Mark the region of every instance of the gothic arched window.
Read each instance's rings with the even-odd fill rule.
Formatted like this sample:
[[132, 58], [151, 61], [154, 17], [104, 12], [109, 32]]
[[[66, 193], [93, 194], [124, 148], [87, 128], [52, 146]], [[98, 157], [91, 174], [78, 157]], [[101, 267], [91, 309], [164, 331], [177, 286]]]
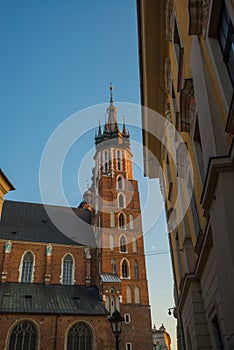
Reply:
[[12, 330], [10, 335], [9, 342], [8, 350], [13, 350], [17, 349], [22, 350], [26, 349], [29, 350], [36, 350], [37, 348], [37, 341], [38, 337], [37, 330], [35, 326], [32, 322], [25, 320], [16, 325]]
[[134, 276], [137, 280], [139, 277], [138, 261], [136, 259], [134, 262]]
[[119, 176], [117, 179], [117, 188], [119, 189], [123, 189], [123, 180], [122, 176]]
[[119, 194], [118, 198], [118, 202], [120, 203], [118, 203], [120, 208], [123, 208], [124, 206], [125, 199], [123, 194]]
[[119, 218], [119, 228], [121, 229], [125, 229], [125, 217], [123, 213], [120, 213], [118, 220]]
[[104, 154], [105, 158], [105, 161], [108, 161], [108, 151], [105, 151], [105, 156]]
[[132, 241], [132, 249], [135, 254], [137, 251], [137, 241], [135, 236], [133, 236]]
[[126, 259], [125, 258], [122, 262], [122, 278], [128, 278], [129, 276], [129, 267], [128, 263]]
[[62, 284], [66, 285], [70, 285], [74, 284], [74, 266], [73, 257], [69, 254], [68, 254], [64, 256], [62, 266]]
[[112, 273], [116, 273], [116, 260], [113, 258], [111, 262]]
[[67, 350], [93, 350], [93, 339], [92, 332], [90, 328], [86, 323], [82, 322], [78, 322], [70, 328], [67, 337]]
[[120, 239], [120, 252], [121, 252], [125, 253], [127, 250], [127, 245], [126, 247], [127, 243], [125, 236], [121, 236]]
[[128, 285], [126, 289], [127, 303], [131, 303], [132, 302], [131, 287], [129, 286]]
[[134, 229], [134, 218], [133, 214], [130, 214], [129, 217], [129, 225], [130, 229]]
[[33, 280], [33, 276], [34, 258], [33, 253], [29, 251], [24, 254], [22, 264], [21, 271], [21, 275], [20, 282], [27, 283], [31, 283]]
[[134, 292], [135, 296], [135, 302], [136, 304], [140, 304], [140, 290], [138, 286], [135, 286]]

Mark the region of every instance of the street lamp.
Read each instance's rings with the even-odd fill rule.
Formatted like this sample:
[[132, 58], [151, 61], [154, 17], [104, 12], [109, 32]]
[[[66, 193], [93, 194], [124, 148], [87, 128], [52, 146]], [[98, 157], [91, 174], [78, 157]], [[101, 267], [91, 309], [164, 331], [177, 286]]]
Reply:
[[116, 350], [119, 350], [119, 346], [120, 338], [121, 329], [122, 321], [124, 321], [124, 318], [121, 316], [119, 311], [117, 310], [115, 310], [110, 318], [108, 319], [111, 324], [112, 331], [115, 336], [116, 340]]

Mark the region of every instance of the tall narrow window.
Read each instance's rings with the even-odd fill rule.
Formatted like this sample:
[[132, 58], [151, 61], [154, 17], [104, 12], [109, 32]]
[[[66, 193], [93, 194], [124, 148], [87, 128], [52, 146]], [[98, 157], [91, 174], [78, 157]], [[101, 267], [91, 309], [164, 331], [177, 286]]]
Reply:
[[132, 247], [133, 253], [136, 253], [137, 251], [137, 241], [135, 236], [133, 236], [132, 241]]
[[129, 225], [130, 229], [134, 229], [134, 218], [133, 214], [130, 214], [129, 217]]
[[116, 305], [116, 310], [120, 311], [120, 301], [119, 296], [117, 296], [115, 297]]
[[126, 259], [125, 258], [122, 262], [122, 278], [128, 278], [129, 276], [129, 268], [128, 263]]
[[227, 8], [224, 1], [222, 3], [222, 8], [220, 14], [219, 25], [217, 34], [220, 46], [223, 56], [223, 60], [225, 63], [230, 77], [233, 85], [234, 85], [234, 30], [232, 22]]
[[118, 198], [118, 202], [120, 203], [118, 203], [120, 208], [124, 208], [125, 205], [124, 204], [125, 200], [124, 202], [124, 195], [123, 194], [119, 194]]
[[117, 170], [120, 171], [122, 170], [121, 159], [121, 153], [119, 149], [117, 152]]
[[115, 213], [114, 212], [110, 212], [110, 227], [115, 227]]
[[125, 229], [125, 217], [123, 213], [120, 213], [119, 218], [119, 228], [121, 229]]
[[119, 176], [117, 179], [117, 188], [119, 189], [123, 189], [123, 180], [122, 176]]
[[136, 304], [140, 304], [140, 290], [138, 286], [135, 286], [134, 292], [135, 296], [135, 302]]
[[23, 259], [22, 265], [21, 282], [26, 283], [31, 283], [33, 279], [33, 272], [34, 258], [32, 253], [28, 251], [24, 256]]
[[120, 241], [120, 252], [121, 252], [125, 253], [127, 250], [127, 244], [125, 236], [121, 236]]
[[26, 349], [29, 350], [36, 350], [37, 346], [37, 337], [38, 339], [37, 331], [35, 326], [32, 322], [24, 320], [16, 325], [11, 332], [10, 337], [8, 350], [13, 350], [17, 349], [22, 350]]
[[106, 150], [104, 154], [105, 164], [104, 166], [105, 172], [108, 172], [108, 167], [109, 169], [108, 164], [108, 153]]
[[74, 265], [72, 256], [69, 254], [68, 254], [63, 258], [62, 273], [62, 284], [66, 285], [70, 285], [74, 284]]
[[194, 135], [194, 145], [197, 161], [200, 175], [202, 184], [204, 183], [205, 175], [204, 171], [203, 156], [202, 144], [201, 143], [200, 133], [198, 121], [198, 117], [197, 116], [196, 121]]
[[113, 258], [111, 262], [112, 272], [112, 273], [116, 273], [116, 260]]
[[177, 62], [178, 64], [179, 62], [180, 54], [180, 50], [182, 46], [181, 44], [178, 28], [176, 18], [174, 18], [174, 33], [173, 40], [175, 55]]
[[92, 333], [90, 327], [86, 324], [82, 322], [78, 322], [70, 328], [68, 333], [67, 340], [67, 350], [93, 350], [93, 338]]
[[114, 238], [113, 234], [110, 234], [110, 250], [114, 250]]
[[131, 303], [132, 302], [131, 287], [129, 286], [128, 285], [126, 289], [127, 303]]
[[191, 199], [190, 202], [190, 206], [193, 222], [194, 226], [194, 230], [195, 238], [197, 238], [201, 229], [200, 221], [196, 201], [194, 190], [192, 184], [191, 176], [189, 175], [188, 183], [188, 187], [192, 193]]
[[136, 259], [134, 262], [134, 277], [137, 279], [139, 279], [139, 275], [138, 262]]

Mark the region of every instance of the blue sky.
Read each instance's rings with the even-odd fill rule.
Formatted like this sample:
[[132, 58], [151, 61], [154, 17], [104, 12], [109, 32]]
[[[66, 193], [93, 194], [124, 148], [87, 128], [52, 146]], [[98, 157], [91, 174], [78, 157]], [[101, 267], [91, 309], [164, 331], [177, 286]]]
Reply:
[[[109, 81], [114, 83], [114, 101], [140, 104], [140, 92], [137, 39], [137, 25], [135, 0], [103, 0], [98, 2], [93, 0], [80, 1], [74, 0], [37, 0], [6, 1], [0, 0], [0, 74], [1, 78], [0, 93], [1, 137], [1, 167], [16, 188], [14, 192], [7, 195], [7, 199], [36, 202], [41, 202], [39, 186], [39, 169], [42, 152], [53, 131], [71, 115], [83, 109], [109, 102]], [[173, 306], [173, 293], [170, 263], [164, 214], [162, 214], [157, 223], [145, 236], [145, 243], [152, 310], [152, 320], [158, 328], [163, 322], [172, 336], [173, 349], [176, 349], [175, 338], [175, 324], [172, 317], [167, 316], [167, 308]], [[92, 134], [87, 132], [71, 150], [64, 164], [65, 168], [63, 174], [64, 186], [70, 205], [77, 205], [81, 200], [81, 194], [77, 186], [77, 169], [73, 162], [81, 163], [87, 150], [94, 146]], [[146, 182], [140, 169], [135, 168], [135, 176], [139, 181], [142, 203], [144, 207]], [[151, 184], [155, 189], [155, 210], [162, 205], [160, 194], [156, 181], [152, 180]], [[133, 140], [141, 142], [141, 133], [139, 128], [131, 128], [130, 132]], [[85, 188], [86, 180], [90, 179], [91, 169], [87, 169], [81, 180], [81, 189]], [[145, 225], [153, 213], [153, 206], [142, 218]], [[98, 118], [104, 123], [104, 115], [93, 114], [93, 123], [98, 124]], [[136, 123], [140, 124], [139, 116], [136, 116]], [[87, 122], [81, 118], [81, 124]]]

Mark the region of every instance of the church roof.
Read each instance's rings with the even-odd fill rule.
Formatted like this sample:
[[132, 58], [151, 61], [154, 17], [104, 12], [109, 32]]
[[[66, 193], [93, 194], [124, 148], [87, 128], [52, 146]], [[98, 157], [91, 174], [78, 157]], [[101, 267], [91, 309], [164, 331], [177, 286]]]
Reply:
[[113, 282], [111, 283], [121, 282], [121, 280], [117, 274], [115, 273], [101, 273], [100, 275], [102, 282]]
[[43, 314], [43, 313], [50, 314], [61, 314], [90, 315], [108, 315], [108, 313], [101, 301], [96, 287], [88, 287], [76, 285], [72, 286], [56, 285], [52, 284], [48, 285], [32, 283], [0, 283], [0, 313], [21, 313], [36, 314], [34, 313]]
[[20, 241], [29, 241], [36, 242], [53, 243], [71, 245], [82, 245], [95, 246], [95, 240], [91, 224], [91, 214], [89, 210], [82, 208], [73, 208], [24, 202], [12, 201], [4, 201], [4, 202], [0, 224], [0, 239]]

